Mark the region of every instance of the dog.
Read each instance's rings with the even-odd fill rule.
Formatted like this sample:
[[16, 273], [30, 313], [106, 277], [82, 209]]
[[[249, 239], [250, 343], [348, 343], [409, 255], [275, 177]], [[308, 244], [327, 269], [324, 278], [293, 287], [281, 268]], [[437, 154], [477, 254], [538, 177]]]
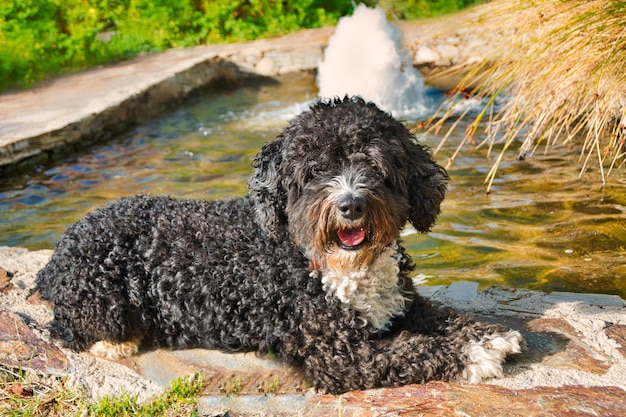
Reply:
[[400, 243], [400, 233], [408, 221], [420, 232], [428, 232], [435, 223], [449, 180], [446, 172], [403, 124], [376, 106], [355, 96], [318, 101], [297, 117], [273, 141], [263, 146], [254, 160], [248, 196], [220, 201], [188, 200], [157, 196], [126, 197], [86, 215], [63, 234], [48, 264], [39, 272], [36, 282], [42, 298], [50, 300], [54, 314], [49, 331], [66, 347], [114, 360], [136, 354], [139, 348], [210, 348], [229, 352], [250, 351], [271, 354], [302, 370], [312, 385], [322, 392], [337, 394], [352, 390], [397, 386], [434, 380], [464, 380], [475, 383], [485, 378], [502, 375], [502, 364], [508, 354], [520, 352], [521, 333], [492, 324], [486, 324], [448, 308], [436, 307], [416, 293], [410, 277], [415, 265]]

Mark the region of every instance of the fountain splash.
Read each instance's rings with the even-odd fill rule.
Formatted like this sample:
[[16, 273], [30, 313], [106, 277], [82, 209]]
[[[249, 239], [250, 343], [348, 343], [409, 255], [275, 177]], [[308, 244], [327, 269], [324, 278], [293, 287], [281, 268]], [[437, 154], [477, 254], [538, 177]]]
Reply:
[[386, 19], [384, 11], [379, 7], [372, 9], [360, 4], [355, 10], [353, 15], [341, 18], [325, 52], [324, 57], [318, 68], [317, 82], [320, 98], [342, 97], [346, 95], [359, 95], [366, 100], [373, 102], [396, 117], [420, 117], [431, 109], [424, 92], [424, 81], [422, 76], [412, 65], [410, 55], [402, 49], [400, 30]]

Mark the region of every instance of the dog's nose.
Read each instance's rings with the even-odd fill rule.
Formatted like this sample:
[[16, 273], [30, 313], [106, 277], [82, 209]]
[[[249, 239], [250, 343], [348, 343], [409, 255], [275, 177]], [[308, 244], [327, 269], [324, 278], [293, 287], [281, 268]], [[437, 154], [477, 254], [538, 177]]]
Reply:
[[365, 214], [366, 204], [365, 198], [358, 196], [348, 195], [340, 198], [337, 202], [337, 208], [342, 217], [346, 219], [353, 220], [359, 219]]

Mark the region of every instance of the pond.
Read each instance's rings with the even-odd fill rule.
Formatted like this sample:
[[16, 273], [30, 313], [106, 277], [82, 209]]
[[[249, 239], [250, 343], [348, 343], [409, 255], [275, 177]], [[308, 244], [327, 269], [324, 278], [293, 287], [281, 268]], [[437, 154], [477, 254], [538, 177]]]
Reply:
[[[577, 155], [573, 149], [564, 148], [518, 161], [511, 155], [501, 166], [491, 193], [486, 195], [483, 180], [493, 162], [485, 157], [485, 150], [467, 147], [449, 168], [451, 182], [438, 222], [429, 235], [418, 235], [407, 229], [403, 235], [404, 244], [416, 261], [419, 281], [431, 285], [467, 280], [478, 282], [483, 287], [494, 284], [552, 291], [569, 291], [617, 294], [626, 297], [626, 177], [620, 170], [605, 188], [599, 184], [595, 172], [578, 179]], [[313, 75], [297, 74], [272, 82], [254, 82], [235, 90], [208, 94], [118, 138], [29, 173], [0, 180], [0, 245], [25, 247], [31, 249], [53, 248], [64, 229], [89, 211], [122, 196], [143, 193], [212, 199], [244, 195], [251, 161], [262, 145], [274, 138], [291, 117], [306, 109], [317, 94]], [[460, 141], [464, 126], [459, 126], [459, 135], [453, 135], [435, 157], [442, 165]], [[442, 135], [419, 135], [422, 141], [433, 148], [439, 143]], [[430, 99], [443, 99], [442, 92], [429, 88]], [[408, 123], [416, 129], [417, 119]]]

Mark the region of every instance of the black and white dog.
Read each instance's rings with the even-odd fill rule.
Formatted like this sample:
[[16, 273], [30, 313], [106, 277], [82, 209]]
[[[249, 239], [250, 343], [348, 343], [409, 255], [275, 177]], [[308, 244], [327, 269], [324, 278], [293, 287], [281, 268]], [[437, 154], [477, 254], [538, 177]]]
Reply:
[[408, 220], [420, 232], [428, 232], [437, 218], [446, 189], [447, 175], [402, 123], [358, 97], [315, 103], [310, 110], [296, 117], [274, 141], [264, 146], [254, 161], [248, 196], [224, 201], [183, 200], [164, 197], [137, 196], [123, 199], [89, 214], [64, 233], [48, 265], [41, 270], [36, 281], [43, 297], [51, 301], [54, 312], [51, 332], [69, 348], [91, 352], [112, 359], [133, 355], [140, 345], [175, 349], [198, 347], [235, 351], [272, 352], [286, 362], [302, 369], [315, 387], [328, 393], [459, 378], [478, 383], [482, 378], [501, 375], [506, 354], [520, 352], [521, 334], [494, 325], [481, 323], [450, 309], [435, 308], [415, 292], [409, 275], [415, 267], [399, 241], [400, 232]]

